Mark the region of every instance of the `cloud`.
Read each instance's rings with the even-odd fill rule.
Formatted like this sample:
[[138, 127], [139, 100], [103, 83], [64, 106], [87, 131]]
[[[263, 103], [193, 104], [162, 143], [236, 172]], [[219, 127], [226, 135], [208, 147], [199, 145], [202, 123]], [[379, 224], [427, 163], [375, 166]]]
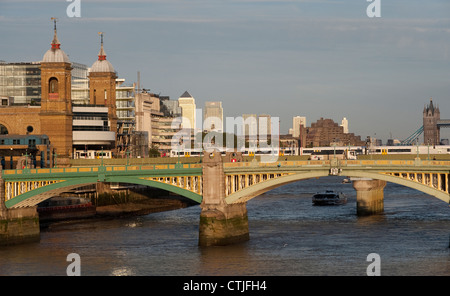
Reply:
[[222, 20], [215, 19], [209, 18], [211, 19], [205, 18], [187, 18], [165, 17], [83, 17], [81, 21], [104, 22], [161, 22], [184, 23], [204, 23], [219, 22]]

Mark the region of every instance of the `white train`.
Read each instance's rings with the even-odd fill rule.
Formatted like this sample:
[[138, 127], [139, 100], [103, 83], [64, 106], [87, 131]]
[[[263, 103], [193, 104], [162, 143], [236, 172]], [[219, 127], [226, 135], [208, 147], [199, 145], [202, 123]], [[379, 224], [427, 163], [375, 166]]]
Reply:
[[309, 155], [311, 160], [326, 160], [331, 159], [335, 157], [339, 159], [356, 159], [358, 154], [363, 154], [365, 147], [361, 146], [335, 146], [337, 147], [331, 146], [333, 147], [322, 147], [304, 148], [300, 148], [300, 155]]
[[[254, 156], [267, 155], [273, 153], [277, 153], [281, 156], [294, 155], [298, 155], [298, 150], [290, 148], [281, 148], [277, 150], [270, 148], [260, 148], [252, 149], [246, 148], [241, 152], [245, 156]], [[194, 157], [203, 155], [203, 149], [199, 148], [193, 148], [191, 149], [186, 149], [180, 150], [174, 149], [170, 151], [169, 156], [172, 157]], [[218, 149], [222, 155], [226, 154], [226, 148]]]
[[93, 150], [75, 150], [74, 153], [74, 159], [99, 159], [103, 158], [107, 159], [111, 158], [111, 151]]
[[420, 145], [418, 146], [377, 146], [368, 148], [368, 154], [381, 154], [385, 155], [392, 154], [418, 154], [416, 153], [423, 154], [450, 154], [450, 145], [438, 145], [434, 146]]
[[352, 159], [356, 159], [359, 154], [379, 154], [384, 155], [407, 154], [450, 154], [450, 146], [447, 145], [431, 146], [420, 145], [422, 146], [374, 146], [370, 147], [360, 146], [350, 146], [328, 147], [300, 148], [300, 155], [310, 155], [310, 159], [314, 160], [331, 159], [335, 154], [337, 158]]
[[[423, 146], [375, 146], [371, 147], [359, 146], [340, 146], [304, 148], [280, 148], [278, 152], [280, 156], [297, 155], [308, 155], [311, 160], [327, 160], [336, 157], [340, 159], [357, 159], [357, 156], [363, 154], [379, 154], [383, 155], [394, 154], [417, 154], [417, 149], [420, 154], [450, 154], [450, 146], [446, 145], [432, 146]], [[203, 151], [200, 149], [170, 150], [170, 157], [187, 157], [202, 156]], [[255, 151], [247, 148], [243, 152], [244, 156], [266, 155], [274, 152], [269, 148], [259, 148]], [[225, 149], [220, 149], [221, 154], [225, 156], [226, 152]]]

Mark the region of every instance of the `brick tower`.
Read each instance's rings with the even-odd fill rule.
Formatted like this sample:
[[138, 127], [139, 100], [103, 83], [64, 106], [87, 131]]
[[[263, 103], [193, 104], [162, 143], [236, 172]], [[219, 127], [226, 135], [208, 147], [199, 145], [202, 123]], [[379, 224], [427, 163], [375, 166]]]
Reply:
[[[51, 47], [45, 54], [41, 63], [41, 109], [40, 114], [41, 128], [41, 132], [47, 135], [59, 158], [66, 159], [72, 157], [72, 119], [71, 88], [71, 63], [64, 51], [60, 49], [60, 43], [57, 36], [56, 23], [56, 19], [54, 19], [54, 37], [51, 43]], [[63, 160], [60, 164], [64, 164]]]
[[117, 77], [114, 69], [111, 63], [107, 60], [103, 45], [103, 33], [100, 32], [101, 36], [101, 48], [98, 56], [98, 60], [92, 65], [89, 75], [90, 95], [90, 104], [97, 105], [103, 105], [108, 107], [108, 118], [110, 130], [111, 131], [117, 132], [116, 98], [116, 79]]
[[435, 146], [440, 144], [440, 132], [439, 128], [437, 124], [438, 120], [440, 120], [440, 114], [439, 107], [434, 107], [433, 103], [431, 98], [429, 105], [424, 107], [423, 114], [424, 141], [424, 144], [431, 145]]

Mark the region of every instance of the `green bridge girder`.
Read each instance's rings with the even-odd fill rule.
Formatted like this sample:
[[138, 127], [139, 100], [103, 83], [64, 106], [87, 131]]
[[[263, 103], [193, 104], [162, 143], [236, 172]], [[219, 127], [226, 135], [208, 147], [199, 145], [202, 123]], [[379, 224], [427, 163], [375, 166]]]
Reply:
[[[302, 180], [330, 176], [330, 167], [326, 168], [315, 168], [308, 171], [300, 172], [296, 172], [289, 175], [265, 181], [243, 189], [226, 197], [225, 200], [227, 204], [240, 203], [245, 202], [268, 191], [284, 185]], [[342, 168], [337, 175], [341, 176], [359, 178], [376, 179], [394, 183], [415, 189], [437, 198], [447, 203], [450, 203], [450, 195], [447, 193], [423, 184], [406, 179], [394, 176], [383, 174], [385, 173], [374, 171], [366, 171], [359, 169], [354, 169]], [[284, 170], [276, 170], [276, 172], [287, 172]]]
[[27, 169], [21, 170], [16, 170], [14, 174], [4, 174], [11, 171], [3, 171], [2, 177], [5, 182], [18, 182], [54, 180], [58, 182], [31, 190], [4, 202], [7, 208], [15, 207], [21, 204], [28, 206], [35, 205], [51, 197], [75, 188], [100, 182], [125, 183], [143, 185], [158, 188], [172, 192], [191, 199], [199, 203], [202, 201], [202, 196], [189, 190], [168, 184], [151, 180], [142, 179], [148, 177], [164, 177], [173, 176], [180, 177], [184, 176], [201, 175], [203, 169], [197, 167], [191, 168], [188, 164], [187, 168], [176, 167], [157, 169], [154, 165], [152, 169], [147, 169], [140, 167], [126, 167], [122, 170], [117, 170], [107, 169], [114, 167], [70, 168], [47, 169], [49, 173], [33, 173], [34, 170]]
[[[323, 177], [331, 175], [360, 178], [377, 179], [398, 184], [418, 190], [435, 197], [449, 204], [450, 200], [449, 188], [450, 182], [450, 162], [446, 161], [412, 161], [382, 160], [378, 161], [374, 160], [364, 161], [339, 161], [335, 159], [330, 161], [324, 161], [321, 163], [317, 161], [301, 162], [305, 165], [299, 166], [289, 166], [289, 162], [280, 162], [262, 167], [258, 166], [236, 167], [225, 168], [225, 174], [251, 174], [263, 172], [282, 173], [290, 173], [290, 175], [280, 177], [273, 179], [247, 187], [226, 197], [227, 204], [245, 202], [263, 193], [286, 184], [306, 179]], [[407, 179], [386, 174], [387, 173], [406, 173], [445, 174], [447, 179], [446, 192], [437, 189], [424, 184]]]

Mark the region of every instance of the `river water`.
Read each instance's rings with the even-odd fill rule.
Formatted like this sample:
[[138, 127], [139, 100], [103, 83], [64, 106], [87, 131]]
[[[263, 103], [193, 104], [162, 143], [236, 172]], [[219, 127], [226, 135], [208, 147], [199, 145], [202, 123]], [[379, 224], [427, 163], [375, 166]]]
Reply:
[[[41, 231], [40, 243], [4, 247], [0, 249], [0, 275], [66, 275], [68, 253], [77, 253], [80, 257], [81, 275], [179, 275], [183, 276], [206, 275], [242, 276], [247, 275], [263, 276], [280, 275], [346, 275], [365, 276], [370, 263], [366, 257], [373, 252], [380, 255], [380, 275], [450, 275], [450, 209], [448, 204], [418, 191], [390, 183], [385, 187], [384, 214], [368, 217], [356, 217], [356, 193], [351, 184], [341, 184], [338, 176], [296, 182], [273, 190], [247, 202], [250, 234], [250, 241], [241, 244], [219, 247], [198, 247], [199, 206], [143, 216], [68, 224], [62, 223]], [[344, 192], [348, 198], [348, 204], [337, 206], [313, 206], [311, 200], [312, 193], [332, 189]]]

